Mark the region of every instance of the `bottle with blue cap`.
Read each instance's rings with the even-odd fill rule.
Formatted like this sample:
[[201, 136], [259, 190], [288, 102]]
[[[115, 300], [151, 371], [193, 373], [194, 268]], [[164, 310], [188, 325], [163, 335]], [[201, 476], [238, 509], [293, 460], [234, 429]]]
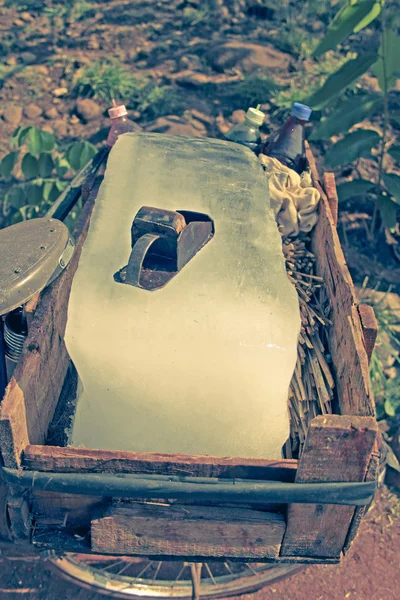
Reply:
[[304, 127], [310, 116], [313, 109], [301, 103], [295, 102], [292, 107], [291, 114], [288, 119], [275, 135], [269, 138], [263, 146], [262, 153], [275, 158], [285, 165], [299, 173], [304, 171], [306, 164], [305, 160]]

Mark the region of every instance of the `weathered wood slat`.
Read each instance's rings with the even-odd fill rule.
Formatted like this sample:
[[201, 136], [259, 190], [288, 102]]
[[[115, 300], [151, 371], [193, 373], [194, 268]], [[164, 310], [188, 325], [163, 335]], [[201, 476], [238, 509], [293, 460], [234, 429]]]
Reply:
[[[21, 359], [16, 368], [7, 389], [0, 408], [0, 445], [5, 466], [13, 468], [19, 468], [21, 453], [29, 443], [43, 444], [46, 438], [47, 431], [57, 404], [64, 379], [70, 360], [63, 340], [66, 324], [68, 303], [72, 279], [78, 265], [81, 250], [86, 236], [93, 204], [90, 200], [85, 206], [74, 234], [78, 241], [75, 252], [64, 273], [41, 294], [41, 298], [30, 324], [30, 328]], [[96, 186], [92, 193], [93, 202], [97, 192]]]
[[360, 304], [358, 307], [359, 314], [361, 321], [362, 328], [365, 347], [368, 359], [369, 363], [371, 359], [377, 337], [379, 327], [375, 315], [373, 308], [371, 306], [364, 304]]
[[325, 190], [335, 227], [337, 226], [338, 218], [338, 196], [336, 188], [335, 177], [334, 173], [328, 172], [324, 172], [323, 178], [324, 190]]
[[[369, 381], [368, 357], [365, 349], [360, 318], [358, 312], [354, 286], [349, 272], [336, 230], [326, 194], [322, 190], [319, 212], [319, 218], [312, 239], [312, 248], [317, 260], [317, 272], [324, 280], [326, 292], [331, 304], [330, 319], [332, 323], [329, 332], [329, 347], [332, 359], [337, 389], [337, 411], [344, 415], [374, 416], [375, 412]], [[307, 147], [307, 156], [312, 172], [314, 184], [318, 189], [322, 189], [320, 184], [313, 157], [309, 147]]]
[[45, 526], [57, 526], [61, 527], [72, 526], [80, 527], [89, 525], [93, 511], [100, 507], [107, 508], [109, 501], [101, 497], [88, 496], [77, 494], [63, 494], [52, 492], [44, 492], [35, 490], [32, 495], [31, 499], [32, 503], [32, 511], [37, 527], [41, 528]]
[[138, 473], [191, 476], [241, 478], [284, 481], [289, 482], [294, 481], [297, 465], [297, 460], [270, 460], [229, 457], [195, 456], [175, 454], [162, 454], [96, 450], [80, 448], [44, 446], [29, 446], [24, 450], [23, 466], [31, 470], [35, 470], [68, 473], [97, 473]]
[[[378, 427], [375, 419], [371, 417], [347, 417], [335, 415], [318, 416], [311, 422], [304, 450], [297, 471], [296, 482], [325, 482], [364, 481], [378, 432]], [[294, 504], [289, 506], [287, 526], [280, 556], [333, 557], [340, 557], [355, 510], [352, 506], [315, 505]]]
[[212, 507], [205, 508], [192, 506], [180, 507], [173, 506], [169, 507], [140, 505], [134, 508], [130, 507], [114, 508], [110, 515], [91, 521], [91, 541], [92, 551], [107, 554], [136, 554], [181, 557], [216, 557], [257, 559], [261, 557], [275, 557], [279, 555], [280, 546], [285, 529], [284, 517], [280, 514], [234, 509], [223, 509]]

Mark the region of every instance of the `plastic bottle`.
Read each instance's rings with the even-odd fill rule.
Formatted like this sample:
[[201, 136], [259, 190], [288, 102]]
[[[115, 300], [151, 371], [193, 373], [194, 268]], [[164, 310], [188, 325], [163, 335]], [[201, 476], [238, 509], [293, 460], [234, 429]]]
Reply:
[[292, 108], [291, 115], [281, 128], [271, 137], [265, 143], [262, 150], [263, 154], [276, 158], [285, 165], [299, 173], [303, 172], [305, 167], [304, 126], [309, 119], [312, 111], [311, 108], [303, 104], [295, 102]]
[[127, 117], [127, 110], [124, 104], [119, 106], [114, 106], [107, 111], [109, 115], [111, 120], [111, 127], [108, 135], [107, 142], [107, 146], [111, 148], [115, 143], [119, 135], [130, 132], [138, 131], [138, 126], [132, 121]]
[[224, 136], [227, 140], [242, 144], [256, 152], [259, 147], [261, 142], [260, 127], [264, 121], [265, 115], [264, 113], [256, 108], [249, 108], [245, 116], [244, 121], [232, 127]]

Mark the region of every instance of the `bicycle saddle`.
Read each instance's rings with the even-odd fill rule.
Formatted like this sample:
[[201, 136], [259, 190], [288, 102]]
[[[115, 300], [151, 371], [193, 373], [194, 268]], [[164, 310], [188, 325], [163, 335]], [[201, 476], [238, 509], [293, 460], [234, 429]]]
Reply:
[[61, 221], [46, 217], [24, 221], [0, 230], [0, 315], [5, 314], [22, 305], [52, 282], [65, 268], [69, 262], [74, 252], [74, 241], [67, 228]]

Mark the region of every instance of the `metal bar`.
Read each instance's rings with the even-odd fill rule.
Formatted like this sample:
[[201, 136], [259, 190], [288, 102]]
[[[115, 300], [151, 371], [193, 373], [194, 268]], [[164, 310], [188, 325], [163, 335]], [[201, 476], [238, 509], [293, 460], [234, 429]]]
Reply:
[[289, 483], [270, 481], [260, 481], [152, 475], [143, 476], [139, 474], [89, 474], [52, 473], [1, 468], [1, 475], [5, 482], [33, 490], [100, 496], [143, 499], [178, 499], [205, 500], [215, 502], [231, 502], [239, 505], [243, 503], [280, 503], [284, 504], [291, 503], [330, 504], [365, 506], [371, 502], [376, 488], [376, 482], [325, 483]]
[[81, 194], [83, 184], [87, 178], [96, 174], [104, 160], [108, 154], [108, 148], [101, 148], [88, 163], [74, 178], [63, 192], [45, 214], [45, 217], [57, 219], [63, 221], [76, 203], [78, 201]]

